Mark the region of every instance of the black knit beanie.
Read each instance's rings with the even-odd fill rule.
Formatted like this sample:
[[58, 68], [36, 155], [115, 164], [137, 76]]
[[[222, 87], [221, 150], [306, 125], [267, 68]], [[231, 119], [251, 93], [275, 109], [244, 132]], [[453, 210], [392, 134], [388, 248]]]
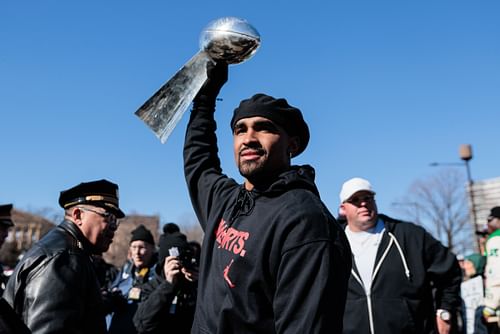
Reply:
[[166, 234], [177, 232], [180, 232], [180, 229], [178, 225], [174, 223], [170, 222], [171, 223], [166, 223], [163, 227], [163, 232]]
[[241, 101], [239, 107], [235, 109], [230, 123], [232, 131], [238, 120], [245, 118], [259, 116], [264, 117], [284, 128], [289, 136], [298, 136], [300, 141], [298, 150], [294, 155], [294, 157], [303, 152], [307, 146], [309, 141], [310, 135], [308, 127], [304, 120], [301, 112], [299, 109], [289, 105], [286, 99], [282, 98], [277, 99], [271, 96], [263, 94], [257, 94], [249, 99]]
[[131, 243], [138, 240], [144, 241], [150, 243], [151, 245], [155, 245], [154, 239], [152, 234], [145, 226], [141, 224], [135, 229], [131, 232], [132, 236], [130, 242]]

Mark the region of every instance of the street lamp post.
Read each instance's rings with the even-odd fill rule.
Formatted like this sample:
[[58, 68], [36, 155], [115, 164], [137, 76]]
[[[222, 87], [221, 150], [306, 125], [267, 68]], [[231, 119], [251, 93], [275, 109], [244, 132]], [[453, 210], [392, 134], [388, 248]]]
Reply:
[[[441, 166], [445, 165], [454, 166], [465, 166], [467, 175], [468, 189], [468, 193], [470, 204], [470, 217], [473, 227], [475, 233], [477, 226], [476, 209], [475, 200], [473, 192], [473, 181], [471, 175], [469, 161], [473, 158], [471, 145], [467, 144], [460, 145], [459, 151], [460, 157], [463, 163], [440, 163], [434, 162], [429, 165], [432, 166]], [[479, 237], [476, 237], [476, 242], [477, 250], [480, 251], [480, 241]]]
[[[473, 158], [471, 145], [467, 144], [460, 145], [459, 151], [460, 157], [464, 162], [466, 168], [467, 174], [468, 186], [468, 190], [471, 208], [470, 206], [470, 213], [473, 226], [475, 232], [477, 229], [477, 225], [476, 208], [474, 195], [473, 188], [473, 181], [471, 175], [469, 161]], [[481, 248], [480, 245], [480, 238], [476, 236], [477, 249], [479, 252]]]

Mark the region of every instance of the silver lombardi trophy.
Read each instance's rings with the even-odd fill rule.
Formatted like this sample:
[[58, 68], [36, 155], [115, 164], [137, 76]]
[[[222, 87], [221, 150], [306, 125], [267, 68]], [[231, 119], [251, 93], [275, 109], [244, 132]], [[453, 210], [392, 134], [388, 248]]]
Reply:
[[224, 17], [211, 22], [202, 32], [200, 38], [200, 51], [193, 57], [166, 83], [134, 113], [150, 127], [163, 144], [164, 144], [188, 107], [207, 79], [206, 68], [209, 61], [224, 61], [229, 64], [237, 64], [249, 59], [257, 50], [260, 45], [260, 33], [244, 19], [232, 17]]

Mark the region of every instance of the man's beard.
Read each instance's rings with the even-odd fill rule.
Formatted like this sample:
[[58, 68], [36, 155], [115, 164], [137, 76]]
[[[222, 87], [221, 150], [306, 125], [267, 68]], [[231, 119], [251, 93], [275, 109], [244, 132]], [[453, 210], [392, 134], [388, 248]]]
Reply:
[[[255, 147], [246, 147], [239, 151], [239, 155], [240, 154], [238, 162], [238, 167], [240, 174], [248, 180], [251, 180], [260, 175], [264, 173], [265, 167], [267, 160], [267, 152], [261, 147], [256, 145]], [[241, 155], [248, 150], [253, 150], [260, 157], [255, 160], [245, 160]]]
[[238, 168], [241, 175], [252, 184], [256, 187], [260, 188], [269, 186], [270, 183], [273, 183], [280, 173], [283, 172], [283, 169], [269, 169], [270, 166], [267, 160], [259, 160], [257, 161], [248, 161], [240, 162]]
[[260, 178], [259, 176], [264, 172], [265, 168], [265, 162], [261, 160], [257, 160], [259, 161], [240, 161], [238, 166], [240, 174], [247, 179], [252, 180], [250, 179]]

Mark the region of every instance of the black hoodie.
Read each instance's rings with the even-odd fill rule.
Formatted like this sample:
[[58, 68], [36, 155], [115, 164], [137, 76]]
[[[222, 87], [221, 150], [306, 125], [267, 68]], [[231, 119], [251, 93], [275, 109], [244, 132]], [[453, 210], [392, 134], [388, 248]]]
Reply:
[[343, 231], [320, 199], [314, 180], [314, 171], [311, 166], [294, 167], [280, 175], [265, 189], [248, 191], [234, 180], [222, 174], [218, 157], [212, 106], [195, 103], [187, 131], [184, 152], [186, 178], [193, 206], [205, 233], [202, 252], [196, 313], [192, 333], [340, 333], [351, 261], [350, 250]]
[[384, 222], [385, 230], [376, 255], [373, 277], [370, 293], [366, 293], [361, 281], [359, 273], [354, 262], [349, 285], [344, 322], [344, 334], [368, 333], [381, 334], [399, 333], [418, 334], [437, 333], [436, 326], [436, 309], [445, 309], [454, 314], [460, 303], [460, 294], [461, 273], [455, 255], [421, 227], [411, 223], [404, 222], [379, 214], [378, 217]]

